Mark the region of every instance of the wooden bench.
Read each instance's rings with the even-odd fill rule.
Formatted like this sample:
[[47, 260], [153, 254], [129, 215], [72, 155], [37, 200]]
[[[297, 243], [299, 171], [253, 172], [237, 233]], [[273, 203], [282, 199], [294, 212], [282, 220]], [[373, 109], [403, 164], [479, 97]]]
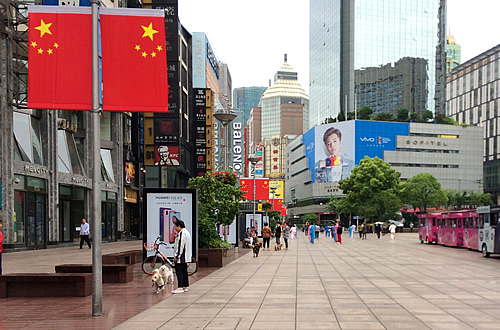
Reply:
[[[126, 264], [102, 264], [102, 283], [127, 283], [133, 281], [133, 266]], [[64, 264], [62, 265], [55, 266], [56, 273], [92, 273], [92, 264]]]
[[134, 253], [126, 252], [121, 252], [117, 253], [113, 253], [102, 255], [102, 263], [105, 264], [131, 264], [135, 263], [136, 258]]
[[84, 297], [92, 294], [92, 274], [80, 274], [68, 273], [64, 274], [52, 273], [18, 273], [14, 274], [0, 275], [0, 298], [15, 297]]

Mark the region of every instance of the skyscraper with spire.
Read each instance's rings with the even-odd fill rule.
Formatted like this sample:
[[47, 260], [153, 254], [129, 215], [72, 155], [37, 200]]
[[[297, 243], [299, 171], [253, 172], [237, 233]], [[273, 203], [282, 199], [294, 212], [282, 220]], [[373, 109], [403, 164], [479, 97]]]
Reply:
[[273, 84], [266, 90], [261, 98], [259, 106], [260, 106], [262, 115], [261, 132], [261, 139], [270, 138], [274, 135], [283, 136], [289, 134], [296, 135], [300, 135], [308, 129], [309, 108], [309, 98], [305, 91], [298, 82], [298, 74], [287, 62], [287, 53], [284, 56], [284, 62], [275, 75]]

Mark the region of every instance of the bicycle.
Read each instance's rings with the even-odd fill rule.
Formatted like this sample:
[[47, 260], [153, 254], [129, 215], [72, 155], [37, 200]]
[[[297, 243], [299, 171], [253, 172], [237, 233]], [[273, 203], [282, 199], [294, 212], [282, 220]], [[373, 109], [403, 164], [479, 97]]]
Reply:
[[[159, 249], [161, 245], [168, 246], [165, 242], [160, 241], [160, 237], [156, 238], [155, 242], [148, 242], [144, 243], [144, 247], [148, 252], [155, 251], [155, 255], [147, 257], [142, 264], [142, 269], [145, 274], [152, 275], [154, 269], [157, 269], [164, 265], [168, 266], [172, 272], [175, 273], [175, 266], [173, 261], [173, 257], [168, 257], [163, 254]], [[192, 261], [188, 264], [188, 277], [196, 273], [198, 269], [198, 263], [194, 257], [192, 257]]]

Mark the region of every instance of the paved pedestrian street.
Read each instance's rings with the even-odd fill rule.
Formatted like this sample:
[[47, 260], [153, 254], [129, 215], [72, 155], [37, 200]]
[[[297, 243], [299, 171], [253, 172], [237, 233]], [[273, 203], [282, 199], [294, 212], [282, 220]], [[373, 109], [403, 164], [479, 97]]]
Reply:
[[[112, 290], [106, 289], [110, 284], [104, 284], [105, 292], [103, 302], [104, 317], [90, 318], [90, 305], [77, 312], [72, 309], [67, 316], [52, 316], [57, 322], [51, 324], [51, 308], [59, 308], [61, 304], [47, 305], [48, 298], [33, 298], [17, 307], [27, 315], [34, 312], [47, 318], [42, 322], [19, 321], [17, 329], [24, 326], [40, 329], [50, 328], [50, 325], [62, 325], [66, 328], [84, 327], [88, 328], [145, 329], [495, 329], [499, 328], [500, 280], [500, 257], [483, 258], [480, 252], [419, 243], [416, 233], [396, 234], [396, 239], [391, 241], [388, 234], [377, 240], [375, 234], [368, 234], [368, 239], [350, 238], [343, 233], [343, 245], [337, 244], [323, 234], [311, 245], [301, 231], [298, 240], [291, 240], [289, 250], [261, 252], [258, 258], [253, 258], [251, 253], [242, 254], [237, 260], [222, 268], [199, 276], [186, 293], [175, 295], [166, 292], [156, 296], [148, 284], [149, 278], [138, 271], [134, 274], [143, 285], [134, 285], [132, 296], [126, 294], [129, 284], [112, 284]], [[26, 298], [0, 299], [0, 310], [12, 306]], [[66, 305], [81, 306], [87, 298], [63, 298]], [[106, 304], [115, 301], [111, 296], [126, 297], [122, 305], [118, 304], [111, 309]], [[5, 317], [3, 311], [0, 315], [0, 327], [15, 328], [14, 323], [1, 323]], [[63, 249], [50, 249], [43, 252], [49, 255]], [[147, 304], [147, 306], [134, 312], [131, 307]], [[3, 258], [9, 260], [15, 253], [7, 253]], [[54, 302], [60, 298], [51, 298]]]
[[396, 234], [396, 239], [391, 241], [388, 234], [379, 240], [372, 234], [368, 234], [368, 239], [350, 238], [344, 233], [342, 246], [321, 235], [314, 245], [309, 243], [303, 233], [299, 232], [298, 240], [291, 241], [289, 250], [275, 251], [261, 251], [259, 258], [252, 258], [252, 254], [247, 254], [229, 265], [210, 274], [192, 285], [189, 292], [171, 296], [120, 325], [118, 329], [342, 329], [490, 329], [499, 328], [500, 280], [500, 257], [483, 258], [479, 252], [433, 245], [420, 244], [415, 233]]

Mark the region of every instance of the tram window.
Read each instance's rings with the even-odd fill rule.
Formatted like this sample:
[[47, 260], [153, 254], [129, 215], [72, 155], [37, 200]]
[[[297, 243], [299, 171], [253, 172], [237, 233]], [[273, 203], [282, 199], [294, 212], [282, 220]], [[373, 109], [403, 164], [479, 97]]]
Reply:
[[497, 225], [498, 223], [498, 214], [491, 214], [490, 219], [490, 224], [492, 227]]
[[463, 227], [465, 228], [469, 228], [469, 219], [467, 218], [466, 217], [463, 221]]
[[419, 227], [421, 227], [425, 226], [425, 224], [424, 220], [420, 219], [419, 220]]
[[462, 219], [457, 219], [457, 226], [458, 228], [462, 228]]
[[483, 228], [484, 226], [484, 220], [485, 214], [481, 214], [480, 216], [479, 214], [479, 228]]
[[436, 218], [433, 218], [432, 221], [432, 225], [435, 226], [436, 226]]

